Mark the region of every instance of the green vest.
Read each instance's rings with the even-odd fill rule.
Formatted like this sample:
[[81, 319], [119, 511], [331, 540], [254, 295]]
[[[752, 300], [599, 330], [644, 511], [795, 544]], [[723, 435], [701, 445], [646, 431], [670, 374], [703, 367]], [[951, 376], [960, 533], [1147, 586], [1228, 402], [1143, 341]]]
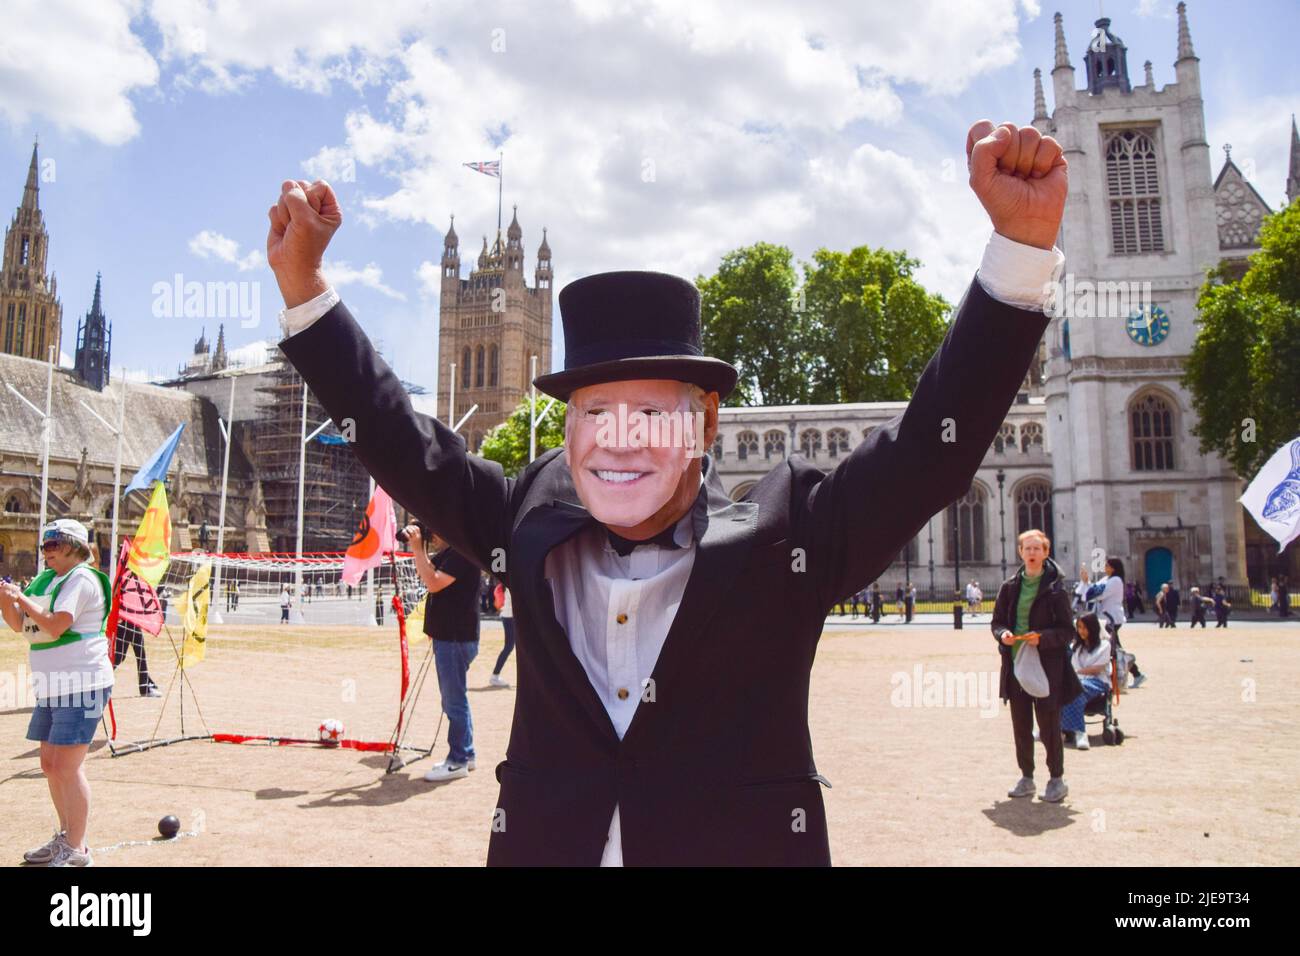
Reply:
[[[85, 567], [93, 574], [100, 585], [104, 596], [104, 610], [98, 633], [92, 634], [75, 632], [69, 629], [54, 641], [30, 644], [31, 651], [46, 650], [72, 643], [88, 637], [104, 636], [111, 605], [111, 587], [107, 575], [86, 563]], [[51, 568], [47, 568], [34, 578], [24, 591], [27, 596], [44, 596], [51, 582], [58, 574]], [[51, 610], [68, 576], [64, 576], [50, 596], [50, 606]]]

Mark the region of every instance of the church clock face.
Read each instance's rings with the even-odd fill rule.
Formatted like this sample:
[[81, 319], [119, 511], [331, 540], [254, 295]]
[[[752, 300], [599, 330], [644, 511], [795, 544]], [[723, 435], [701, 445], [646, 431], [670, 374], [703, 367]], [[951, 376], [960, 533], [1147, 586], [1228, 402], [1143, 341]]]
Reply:
[[1163, 341], [1169, 334], [1170, 322], [1168, 314], [1159, 306], [1151, 306], [1142, 310], [1131, 313], [1126, 321], [1126, 329], [1129, 336], [1135, 343], [1145, 346], [1154, 346]]

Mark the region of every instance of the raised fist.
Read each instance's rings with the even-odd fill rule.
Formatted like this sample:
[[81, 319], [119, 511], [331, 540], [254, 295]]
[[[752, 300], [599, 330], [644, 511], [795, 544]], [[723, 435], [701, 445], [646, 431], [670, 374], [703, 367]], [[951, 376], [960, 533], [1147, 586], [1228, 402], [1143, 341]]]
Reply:
[[966, 147], [970, 184], [989, 216], [996, 232], [1011, 240], [1045, 249], [1053, 248], [1060, 227], [1068, 188], [1067, 163], [1058, 142], [1049, 136], [1044, 136], [1031, 126], [1020, 127], [1008, 122], [995, 127], [990, 120], [980, 120], [969, 129]]
[[332, 188], [323, 179], [312, 182], [287, 180], [282, 183], [279, 201], [269, 209], [270, 228], [267, 239], [267, 261], [275, 274], [287, 308], [308, 301], [328, 288], [321, 269], [323, 255], [333, 235], [342, 223], [341, 209]]

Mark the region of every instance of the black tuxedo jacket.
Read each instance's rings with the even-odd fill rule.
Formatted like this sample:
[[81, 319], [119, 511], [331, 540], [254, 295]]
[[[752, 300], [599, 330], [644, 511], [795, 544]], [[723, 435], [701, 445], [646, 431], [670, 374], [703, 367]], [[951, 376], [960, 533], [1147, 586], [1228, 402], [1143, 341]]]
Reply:
[[704, 459], [707, 520], [689, 581], [653, 673], [654, 701], [643, 700], [621, 741], [558, 620], [544, 564], [548, 552], [594, 520], [578, 501], [563, 449], [550, 450], [510, 479], [497, 463], [468, 454], [464, 441], [441, 422], [414, 411], [404, 388], [342, 303], [280, 346], [335, 422], [353, 421], [356, 454], [378, 483], [461, 553], [504, 580], [512, 595], [517, 637], [517, 692], [506, 758], [495, 770], [500, 786], [497, 812], [490, 822], [489, 864], [598, 864], [616, 803], [620, 807], [623, 854], [626, 864], [830, 864], [821, 779], [814, 764], [807, 717], [810, 672], [825, 617], [834, 602], [871, 583], [932, 515], [966, 492], [1023, 379], [1048, 321], [1046, 315], [996, 302], [977, 281], [971, 284], [937, 353], [929, 360], [908, 407], [825, 473], [797, 454], [775, 465], [741, 501], [730, 501], [708, 456]]

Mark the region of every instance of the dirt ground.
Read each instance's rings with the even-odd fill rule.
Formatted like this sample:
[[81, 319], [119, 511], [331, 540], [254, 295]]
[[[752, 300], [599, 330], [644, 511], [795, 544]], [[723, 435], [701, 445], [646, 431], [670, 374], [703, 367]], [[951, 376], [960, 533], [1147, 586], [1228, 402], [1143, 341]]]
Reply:
[[[1300, 624], [1234, 622], [1228, 630], [1160, 630], [1149, 624], [1129, 624], [1123, 637], [1150, 681], [1122, 697], [1117, 714], [1128, 737], [1122, 747], [1106, 747], [1094, 727], [1091, 751], [1065, 751], [1069, 798], [1057, 805], [1006, 797], [1017, 777], [1008, 712], [997, 701], [995, 647], [983, 616], [961, 631], [935, 624], [827, 627], [813, 673], [811, 727], [818, 769], [834, 786], [825, 792], [833, 857], [837, 865], [1049, 865], [1095, 863], [1126, 865], [1296, 865], [1300, 860]], [[90, 837], [98, 865], [482, 865], [497, 788], [492, 769], [504, 756], [515, 692], [488, 687], [488, 677], [503, 640], [499, 625], [487, 622], [469, 680], [479, 768], [468, 778], [436, 786], [422, 782], [423, 771], [445, 755], [445, 722], [434, 756], [385, 776], [386, 756], [346, 750], [189, 742], [113, 758], [101, 733], [86, 764], [94, 799]], [[186, 730], [313, 734], [321, 718], [340, 717], [351, 735], [387, 740], [396, 714], [398, 663], [395, 629], [283, 629], [213, 626], [208, 660], [192, 671], [193, 691], [186, 696]], [[0, 649], [0, 785], [0, 860], [19, 862], [23, 850], [46, 839], [55, 821], [34, 745], [24, 739], [30, 709], [12, 695], [13, 682], [25, 679], [26, 649], [11, 634]], [[136, 697], [130, 659], [119, 670], [116, 697], [120, 741], [178, 731], [180, 703], [175, 685], [167, 702]], [[408, 739], [429, 746], [438, 719], [436, 679], [431, 672]], [[171, 679], [166, 639], [150, 639], [150, 661], [160, 685]], [[167, 844], [154, 838], [160, 816], [180, 816], [184, 836]], [[424, 656], [424, 639], [416, 639], [411, 654], [413, 672]], [[1047, 780], [1040, 746], [1038, 783]]]

